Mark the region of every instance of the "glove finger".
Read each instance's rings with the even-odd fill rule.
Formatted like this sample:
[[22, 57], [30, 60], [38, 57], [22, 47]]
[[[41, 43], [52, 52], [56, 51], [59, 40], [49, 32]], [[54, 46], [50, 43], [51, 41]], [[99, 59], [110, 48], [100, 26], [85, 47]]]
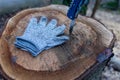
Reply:
[[42, 16], [39, 22], [38, 21], [38, 26], [41, 27], [45, 27], [47, 23], [47, 17], [46, 16]]
[[29, 28], [37, 25], [37, 19], [35, 18], [31, 18], [30, 20], [27, 28]]
[[58, 27], [53, 30], [53, 32], [55, 36], [63, 34], [66, 27], [65, 25], [62, 25]]
[[53, 40], [50, 44], [49, 43], [47, 49], [48, 47], [48, 49], [55, 46], [62, 44], [68, 40], [69, 40], [69, 37], [67, 36], [60, 36], [62, 37], [57, 37], [54, 39]]
[[55, 19], [53, 19], [48, 23], [47, 28], [47, 29], [51, 30], [55, 28], [57, 24], [57, 20]]
[[35, 18], [31, 18], [29, 22], [29, 25], [37, 25], [37, 19]]
[[58, 41], [65, 40], [63, 41], [69, 40], [69, 37], [67, 36], [59, 36], [61, 37], [56, 37], [56, 38], [52, 40], [57, 41]]

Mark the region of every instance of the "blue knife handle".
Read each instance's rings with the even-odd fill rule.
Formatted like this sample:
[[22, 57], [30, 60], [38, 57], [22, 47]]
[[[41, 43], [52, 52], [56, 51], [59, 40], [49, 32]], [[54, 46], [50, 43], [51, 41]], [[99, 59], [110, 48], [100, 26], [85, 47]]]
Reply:
[[78, 16], [79, 12], [80, 11], [82, 6], [86, 3], [86, 0], [72, 0], [70, 7], [67, 14], [68, 18], [71, 18], [69, 19], [73, 20]]

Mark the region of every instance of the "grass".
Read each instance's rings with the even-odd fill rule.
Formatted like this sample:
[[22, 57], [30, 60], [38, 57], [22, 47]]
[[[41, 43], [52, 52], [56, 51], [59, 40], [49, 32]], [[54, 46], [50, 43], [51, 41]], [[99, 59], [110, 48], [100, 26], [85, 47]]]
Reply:
[[63, 4], [63, 0], [52, 0], [52, 4]]
[[113, 1], [112, 1], [102, 4], [101, 7], [107, 9], [113, 10], [117, 10], [118, 9], [118, 5], [119, 5], [117, 1], [117, 0]]

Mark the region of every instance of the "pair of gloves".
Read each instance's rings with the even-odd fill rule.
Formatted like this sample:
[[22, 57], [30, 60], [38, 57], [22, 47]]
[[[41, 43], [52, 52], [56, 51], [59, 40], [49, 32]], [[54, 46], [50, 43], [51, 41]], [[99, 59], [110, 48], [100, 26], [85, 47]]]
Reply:
[[56, 46], [62, 44], [66, 41], [70, 39], [69, 38], [68, 36], [64, 36], [63, 34], [66, 27], [67, 26], [63, 25], [57, 27], [57, 21], [56, 19], [52, 19], [48, 24], [48, 20], [47, 17], [43, 16], [42, 16], [39, 22], [37, 19], [38, 18], [31, 18], [29, 23], [23, 35], [21, 36], [17, 36], [16, 39], [15, 43], [14, 43], [16, 47], [29, 52], [33, 55], [31, 56], [36, 56], [42, 52], [44, 50], [46, 50]]

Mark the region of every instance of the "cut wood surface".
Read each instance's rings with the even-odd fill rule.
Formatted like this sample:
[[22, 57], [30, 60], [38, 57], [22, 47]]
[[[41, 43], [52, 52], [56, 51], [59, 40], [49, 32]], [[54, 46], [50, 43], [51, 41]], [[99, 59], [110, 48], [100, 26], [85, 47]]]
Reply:
[[8, 22], [0, 40], [0, 63], [3, 70], [5, 74], [6, 74], [13, 79], [22, 80], [72, 80], [78, 77], [82, 74], [93, 65], [96, 61], [96, 56], [101, 52], [112, 45], [113, 45], [113, 41], [114, 37], [111, 31], [108, 30], [104, 25], [93, 19], [85, 17], [79, 15], [77, 21], [76, 19], [76, 24], [74, 28], [73, 33], [70, 37], [70, 40], [64, 44], [45, 51], [44, 51], [36, 57], [32, 57], [28, 52], [18, 49], [14, 46], [14, 43], [16, 36], [21, 36], [23, 33], [28, 24], [29, 20], [33, 17], [37, 17], [39, 19], [42, 15], [47, 16], [50, 21], [53, 17], [54, 18], [58, 20], [58, 25], [65, 24], [67, 27], [64, 34], [69, 36], [69, 27], [70, 21], [67, 17], [66, 15], [68, 8], [68, 7], [60, 5], [50, 5], [50, 6], [39, 8], [34, 8], [25, 10], [20, 12], [10, 19]]

